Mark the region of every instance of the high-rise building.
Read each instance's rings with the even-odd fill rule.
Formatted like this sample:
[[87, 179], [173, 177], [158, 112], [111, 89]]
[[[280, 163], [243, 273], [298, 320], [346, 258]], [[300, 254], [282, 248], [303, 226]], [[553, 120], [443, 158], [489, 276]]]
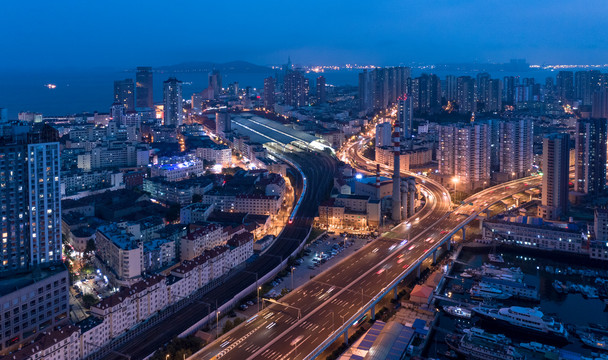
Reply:
[[1, 216], [3, 250], [0, 254], [0, 273], [25, 271], [39, 265], [61, 263], [61, 225], [60, 172], [58, 135], [41, 131], [48, 128], [42, 125], [39, 132], [24, 132], [28, 127], [15, 128], [12, 135], [4, 138], [0, 144], [0, 177], [2, 185], [0, 189], [0, 198], [6, 206]]
[[215, 99], [219, 98], [219, 96], [222, 90], [222, 79], [219, 70], [214, 69], [210, 72], [208, 76], [208, 80], [209, 88], [213, 89], [213, 98]]
[[153, 92], [153, 76], [151, 67], [137, 67], [136, 78], [136, 102], [135, 106], [138, 108], [144, 108], [151, 109], [154, 107]]
[[593, 94], [592, 115], [593, 118], [608, 118], [608, 88], [604, 88], [598, 91]]
[[468, 124], [460, 124], [442, 125], [438, 126], [438, 143], [437, 156], [439, 173], [445, 176], [453, 176], [452, 180], [456, 188], [469, 191], [489, 185], [490, 181], [491, 149], [491, 136], [489, 124], [482, 122], [477, 122]]
[[4, 135], [0, 142], [0, 201], [3, 205], [0, 218], [2, 249], [0, 253], [0, 301], [3, 305], [0, 338], [0, 355], [5, 353], [32, 339], [42, 329], [52, 327], [68, 320], [68, 273], [62, 262], [61, 213], [61, 189], [58, 134], [56, 130], [47, 125], [18, 123], [5, 126], [0, 132]]
[[592, 105], [593, 94], [600, 89], [601, 84], [602, 80], [602, 74], [597, 70], [593, 70], [589, 71], [577, 71], [574, 75], [574, 91], [575, 99], [580, 101], [582, 105]]
[[376, 125], [376, 146], [378, 147], [391, 146], [392, 142], [392, 127], [390, 122], [384, 122]]
[[368, 113], [373, 110], [372, 73], [365, 70], [359, 74], [359, 88], [358, 86], [359, 94], [359, 108], [361, 112]]
[[8, 121], [8, 109], [6, 108], [0, 108], [0, 124], [7, 123]]
[[268, 77], [264, 79], [264, 108], [268, 110], [274, 110], [275, 100], [275, 93], [276, 89], [275, 84], [275, 79], [272, 77]]
[[550, 220], [555, 220], [567, 215], [568, 210], [569, 176], [569, 154], [570, 148], [569, 143], [570, 139], [568, 134], [560, 133], [547, 135], [543, 139], [542, 170], [543, 174], [542, 185], [542, 193], [541, 204], [538, 209], [538, 216]]
[[560, 71], [556, 77], [556, 90], [558, 99], [563, 103], [570, 103], [574, 98], [574, 76], [572, 71]]
[[607, 134], [607, 119], [594, 118], [592, 119], [578, 119], [576, 124], [575, 139], [575, 191], [587, 194], [598, 194], [604, 191], [606, 186]]
[[133, 79], [126, 79], [114, 81], [114, 103], [118, 103], [123, 105], [127, 111], [135, 110], [135, 100], [134, 102], [135, 91]]
[[[389, 68], [377, 68], [371, 71], [364, 70], [359, 76], [359, 105], [361, 111], [368, 113], [374, 110], [377, 111], [385, 110], [388, 106], [395, 103], [401, 95], [413, 93], [408, 89], [408, 85], [411, 75], [411, 69], [407, 67], [393, 67]], [[413, 103], [417, 104], [415, 98]], [[440, 83], [438, 88], [440, 89]]]
[[317, 104], [321, 104], [326, 102], [326, 80], [324, 76], [318, 76], [316, 80], [316, 92]]
[[397, 114], [399, 122], [402, 126], [401, 134], [404, 139], [411, 140], [413, 132], [413, 103], [412, 98], [407, 95], [402, 95], [397, 102], [397, 106], [398, 110]]
[[216, 112], [216, 116], [215, 120], [216, 126], [216, 136], [226, 139], [228, 134], [231, 132], [231, 119], [230, 114], [225, 110], [221, 110]]
[[164, 126], [178, 126], [182, 125], [183, 121], [182, 87], [182, 82], [172, 77], [163, 83], [164, 85]]
[[498, 131], [499, 141], [496, 145], [498, 149], [499, 172], [504, 175], [503, 180], [512, 179], [522, 177], [529, 175], [531, 169], [534, 161], [533, 156], [533, 144], [534, 134], [533, 122], [531, 118], [522, 118], [524, 119], [504, 120], [499, 120], [498, 125]]
[[309, 101], [309, 81], [300, 70], [288, 70], [286, 76], [285, 74], [283, 91], [285, 104], [294, 107], [302, 107], [308, 105]]
[[459, 110], [460, 113], [470, 113], [476, 111], [475, 92], [475, 80], [469, 76], [463, 76], [457, 78], [457, 90]]
[[458, 93], [457, 88], [457, 77], [453, 75], [447, 75], [446, 78], [445, 82], [444, 95], [446, 101], [453, 102], [451, 103], [457, 102]]
[[441, 109], [441, 82], [437, 76], [433, 74], [423, 74], [414, 80], [417, 82], [415, 87], [418, 91], [413, 91], [413, 95], [415, 99], [413, 99], [414, 107], [423, 113], [438, 113]]
[[515, 93], [515, 88], [518, 84], [519, 77], [508, 76], [503, 77], [503, 87], [502, 102], [506, 105], [510, 105], [510, 106], [514, 105]]

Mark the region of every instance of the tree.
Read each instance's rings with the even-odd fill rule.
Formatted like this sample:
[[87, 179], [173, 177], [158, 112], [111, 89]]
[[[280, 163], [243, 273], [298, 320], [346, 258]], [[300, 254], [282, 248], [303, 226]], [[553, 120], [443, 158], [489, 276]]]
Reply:
[[99, 299], [95, 296], [91, 294], [85, 294], [82, 298], [82, 300], [84, 304], [85, 307], [89, 308], [99, 302]]
[[167, 221], [171, 223], [175, 221], [179, 220], [180, 216], [181, 205], [177, 203], [178, 204], [174, 204], [170, 205], [167, 211], [166, 216]]
[[96, 244], [94, 239], [89, 239], [87, 242], [85, 249], [85, 255], [91, 255], [95, 250], [96, 252]]
[[192, 197], [192, 203], [197, 203], [202, 201], [202, 195], [198, 194], [194, 194]]

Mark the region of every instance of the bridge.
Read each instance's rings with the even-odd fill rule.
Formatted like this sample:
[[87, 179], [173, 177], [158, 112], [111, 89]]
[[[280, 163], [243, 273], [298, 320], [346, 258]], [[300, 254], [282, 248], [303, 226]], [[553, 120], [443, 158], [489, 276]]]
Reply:
[[[463, 205], [453, 209], [447, 190], [437, 183], [426, 177], [404, 172], [406, 176], [415, 176], [427, 198], [426, 204], [418, 214], [385, 233], [378, 239], [364, 247], [284, 297], [279, 301], [288, 306], [271, 305], [261, 312], [257, 318], [238, 327], [193, 355], [190, 359], [311, 359], [316, 357], [341, 336], [348, 342], [348, 329], [369, 311], [371, 319], [375, 316], [376, 304], [392, 292], [396, 297], [398, 284], [414, 271], [419, 273], [422, 262], [429, 257], [435, 258], [438, 249], [443, 246], [450, 249], [452, 242], [452, 236], [460, 231], [480, 214], [494, 204], [517, 193], [536, 186], [540, 183], [540, 177], [532, 177], [514, 181], [482, 191], [466, 199]], [[351, 156], [356, 166], [364, 171], [373, 171], [375, 164], [371, 161]], [[298, 313], [290, 308], [298, 308]]]

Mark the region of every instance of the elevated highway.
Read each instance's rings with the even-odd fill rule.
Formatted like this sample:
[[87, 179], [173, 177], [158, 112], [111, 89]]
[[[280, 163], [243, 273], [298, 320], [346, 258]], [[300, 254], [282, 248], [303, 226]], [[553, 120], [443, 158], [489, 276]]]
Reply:
[[[256, 316], [195, 354], [190, 359], [313, 359], [340, 336], [347, 338], [348, 329], [367, 312], [374, 317], [376, 304], [390, 292], [396, 292], [397, 284], [414, 271], [419, 271], [422, 261], [436, 254], [436, 250], [442, 246], [450, 247], [452, 235], [462, 229], [482, 212], [495, 203], [539, 184], [540, 176], [522, 179], [485, 190], [466, 199], [464, 204], [453, 210], [449, 195], [443, 187], [428, 178], [404, 172], [407, 176], [416, 176], [427, 197], [425, 206], [414, 218], [400, 224], [366, 246], [281, 299], [279, 304], [270, 305]], [[357, 168], [364, 171], [373, 171], [375, 163], [360, 156], [360, 143], [353, 143], [353, 148], [347, 150], [350, 159]]]

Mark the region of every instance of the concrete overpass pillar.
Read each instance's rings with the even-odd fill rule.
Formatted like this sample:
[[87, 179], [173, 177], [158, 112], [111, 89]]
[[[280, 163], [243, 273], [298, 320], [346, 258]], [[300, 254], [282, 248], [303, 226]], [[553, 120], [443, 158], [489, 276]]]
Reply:
[[417, 267], [417, 278], [420, 278], [421, 276], [421, 265], [420, 263]]
[[398, 291], [397, 286], [396, 284], [393, 290], [394, 294], [394, 299], [397, 300], [398, 298]]
[[433, 258], [432, 263], [433, 265], [436, 264], [436, 255], [437, 251], [435, 251], [437, 250], [433, 251]]
[[465, 228], [463, 225], [462, 230], [462, 237], [463, 243], [466, 239]]
[[348, 329], [346, 329], [343, 334], [344, 338], [344, 343], [348, 345], [349, 344], [348, 333]]
[[370, 317], [372, 321], [375, 320], [375, 305], [372, 305], [370, 311]]
[[447, 250], [450, 251], [451, 249], [451, 238], [450, 236], [447, 240], [446, 246], [447, 244]]

